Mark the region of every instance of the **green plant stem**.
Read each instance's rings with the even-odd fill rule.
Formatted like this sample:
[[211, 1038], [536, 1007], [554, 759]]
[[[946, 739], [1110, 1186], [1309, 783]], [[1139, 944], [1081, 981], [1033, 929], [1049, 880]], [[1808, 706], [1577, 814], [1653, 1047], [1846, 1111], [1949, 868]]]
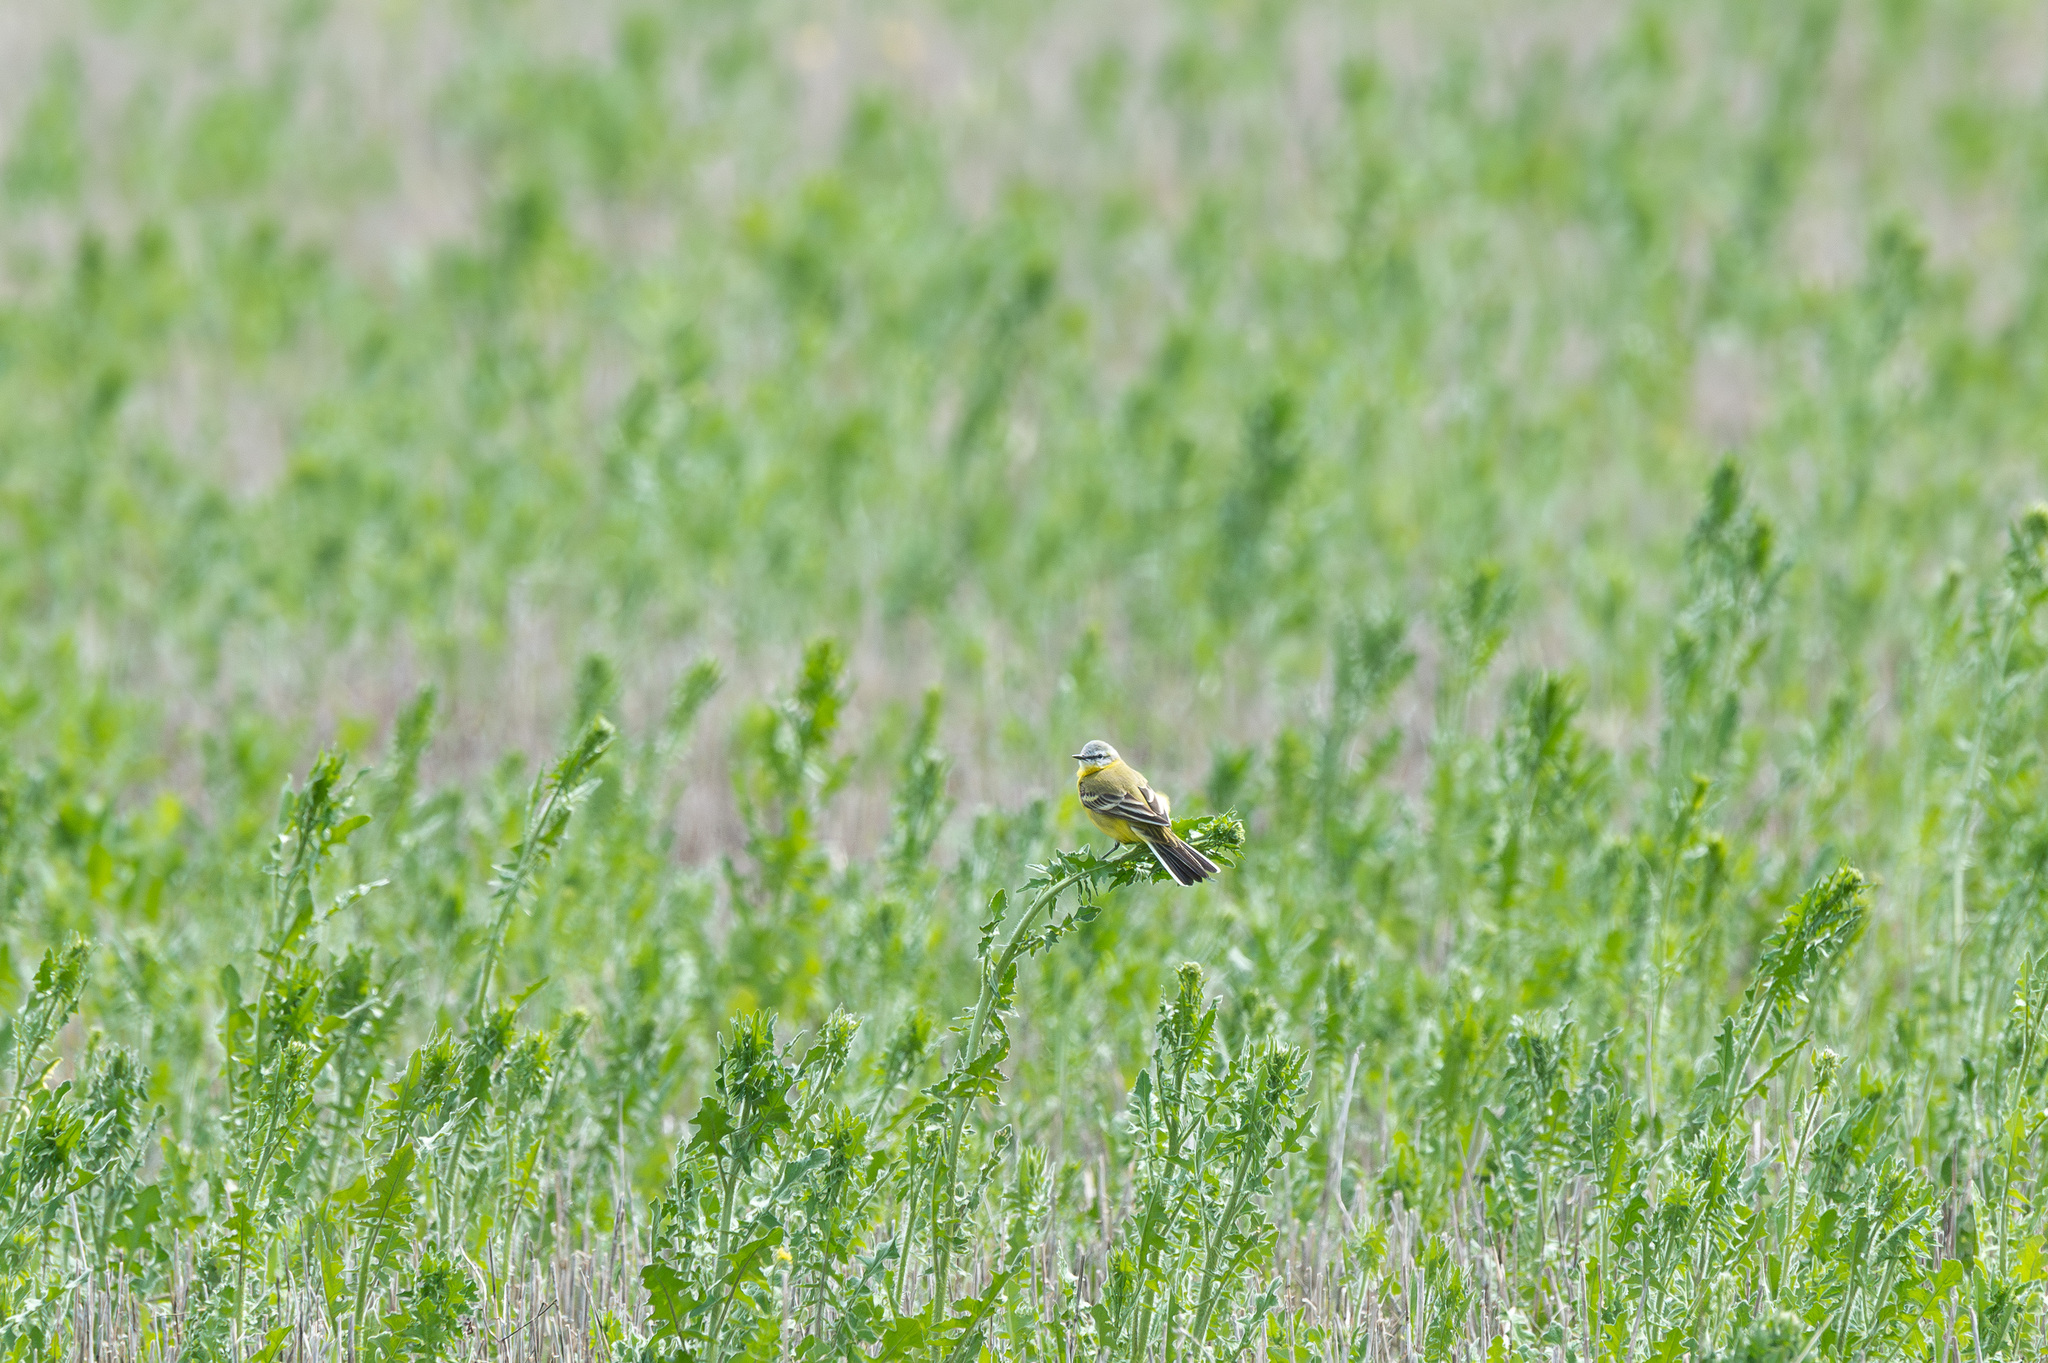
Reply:
[[[1962, 996], [1961, 967], [1967, 906], [1967, 873], [1970, 848], [1973, 843], [1978, 812], [1978, 786], [1983, 772], [1983, 750], [1991, 705], [1987, 699], [1981, 702], [1970, 747], [1971, 755], [1964, 782], [1963, 809], [1958, 820], [1951, 848], [1951, 929], [1949, 985], [1949, 1002], [1954, 1011], [1953, 1030], [1962, 1028]], [[2003, 675], [2005, 645], [2002, 641], [1996, 675]]]
[[[355, 1300], [352, 1313], [351, 1336], [358, 1354], [362, 1352], [362, 1322], [367, 1300], [370, 1263], [376, 1245], [383, 1232], [384, 1213], [380, 1206], [376, 1211], [363, 1241], [357, 1267]], [[400, 1128], [397, 1138], [392, 1144], [393, 1158], [410, 1141], [411, 1123], [409, 1118]]]
[[507, 1114], [507, 1127], [505, 1165], [505, 1181], [500, 1201], [503, 1230], [503, 1247], [501, 1254], [500, 1281], [490, 1286], [499, 1294], [501, 1315], [507, 1314], [516, 1215], [518, 1210], [515, 1177], [518, 1115], [515, 1111]]
[[1226, 1198], [1224, 1212], [1209, 1240], [1204, 1260], [1202, 1293], [1189, 1339], [1192, 1347], [1200, 1350], [1220, 1291], [1219, 1260], [1230, 1230], [1241, 1213], [1246, 1195], [1245, 1184], [1252, 1162], [1264, 1151], [1265, 1131], [1261, 1128], [1247, 1130], [1243, 1135], [1244, 1143], [1232, 1168], [1230, 1188]]
[[[721, 1185], [721, 1209], [716, 1261], [721, 1277], [728, 1266], [733, 1225], [733, 1206], [743, 1161], [743, 1152], [735, 1147], [732, 1158], [723, 1174]], [[721, 1299], [714, 1313], [710, 1334], [710, 1357], [714, 1360], [723, 1360], [723, 1328], [728, 1315], [733, 1294], [738, 1289], [736, 1284]], [[745, 1123], [743, 1119], [740, 1125], [743, 1130]]]
[[[1663, 1008], [1665, 980], [1664, 959], [1665, 911], [1676, 891], [1680, 867], [1706, 792], [1701, 783], [1702, 778], [1695, 778], [1693, 798], [1687, 802], [1672, 832], [1664, 879], [1652, 907], [1648, 948], [1652, 978], [1652, 995], [1646, 1021], [1644, 1065], [1644, 1099], [1650, 1126], [1654, 1132], [1658, 1109], [1656, 1070], [1659, 1025]], [[1654, 1200], [1655, 1179], [1653, 1165], [1650, 1189]]]
[[520, 895], [532, 876], [538, 858], [537, 833], [546, 823], [563, 792], [559, 787], [551, 787], [537, 812], [529, 815], [522, 839], [520, 856], [500, 895], [484, 957], [479, 969], [471, 1009], [472, 1017], [481, 1016], [509, 927], [510, 920]]
[[[1149, 1193], [1138, 1236], [1140, 1251], [1138, 1259], [1137, 1310], [1131, 1337], [1132, 1357], [1139, 1360], [1148, 1356], [1152, 1306], [1152, 1291], [1149, 1280], [1145, 1247], [1152, 1244], [1165, 1200], [1164, 1190], [1156, 1186]], [[1169, 1116], [1167, 1149], [1163, 1164], [1169, 1171], [1179, 1160], [1178, 1116]], [[1159, 1101], [1164, 1105], [1163, 1091]]]
[[[1060, 895], [1090, 874], [1086, 869], [1055, 882], [1037, 896], [1018, 919], [993, 967], [984, 969], [965, 1051], [965, 1063], [971, 1066], [979, 1056], [983, 1036], [1001, 986], [1031, 926], [1042, 912], [1057, 902]], [[939, 1179], [934, 1191], [934, 1225], [938, 1225], [936, 1199], [943, 1194], [950, 1204], [957, 1175], [958, 1153], [972, 1097], [964, 1094], [957, 1098], [939, 1168]], [[941, 1236], [933, 1244], [935, 1278], [932, 1323], [935, 1328], [950, 1307], [951, 1238]], [[1149, 852], [1142, 844], [1133, 844], [1104, 860], [1106, 865], [1117, 865]]]
[[259, 1152], [255, 1173], [248, 1195], [247, 1206], [237, 1205], [237, 1218], [239, 1222], [237, 1278], [235, 1296], [234, 1337], [236, 1349], [240, 1348], [243, 1330], [245, 1293], [249, 1254], [250, 1217], [254, 1214], [275, 1148], [279, 1114], [272, 1113]]
[[908, 1289], [911, 1273], [911, 1260], [917, 1222], [918, 1184], [914, 1171], [907, 1184], [907, 1204], [904, 1215], [903, 1237], [896, 1274], [896, 1309], [899, 1315], [907, 1311]]
[[[1171, 1061], [1172, 1084], [1169, 1088], [1165, 1063], [1154, 1066], [1160, 1080], [1154, 1099], [1166, 1130], [1166, 1152], [1158, 1164], [1169, 1174], [1182, 1163], [1183, 1121], [1186, 1106], [1189, 1074], [1192, 1067], [1191, 1053], [1184, 1048], [1188, 1039], [1182, 1035], [1168, 1054]], [[1158, 1180], [1149, 1191], [1139, 1234], [1137, 1309], [1132, 1335], [1132, 1358], [1148, 1358], [1155, 1295], [1149, 1278], [1145, 1247], [1152, 1244], [1169, 1197], [1164, 1180]], [[1172, 1298], [1169, 1294], [1168, 1317], [1171, 1321]]]

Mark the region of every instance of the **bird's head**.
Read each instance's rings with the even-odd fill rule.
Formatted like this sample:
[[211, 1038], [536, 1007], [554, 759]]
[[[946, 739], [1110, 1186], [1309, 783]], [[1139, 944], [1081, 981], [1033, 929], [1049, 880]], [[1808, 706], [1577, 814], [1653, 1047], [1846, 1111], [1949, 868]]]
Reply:
[[1101, 740], [1089, 740], [1074, 757], [1085, 770], [1097, 769], [1119, 761], [1119, 755], [1114, 747]]

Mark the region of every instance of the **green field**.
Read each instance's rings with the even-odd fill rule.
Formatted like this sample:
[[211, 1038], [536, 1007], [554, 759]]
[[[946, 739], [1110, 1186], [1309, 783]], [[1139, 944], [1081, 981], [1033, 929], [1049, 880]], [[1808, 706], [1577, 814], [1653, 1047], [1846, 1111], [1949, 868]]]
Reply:
[[[2002, 0], [924, 2], [4, 0], [0, 35], [0, 1360], [1410, 1360], [1432, 1363], [2041, 1359], [2048, 1342], [2048, 196], [2048, 13]], [[1223, 875], [1183, 891], [1081, 817], [1068, 753], [1100, 736], [1150, 774]]]

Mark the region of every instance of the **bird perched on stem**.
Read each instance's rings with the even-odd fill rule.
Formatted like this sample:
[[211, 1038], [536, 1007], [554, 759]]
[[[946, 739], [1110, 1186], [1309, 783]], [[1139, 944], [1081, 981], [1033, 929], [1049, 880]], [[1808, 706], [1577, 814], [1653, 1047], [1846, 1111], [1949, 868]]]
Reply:
[[1110, 744], [1091, 739], [1074, 757], [1080, 764], [1076, 785], [1083, 809], [1096, 826], [1122, 844], [1144, 843], [1149, 846], [1159, 863], [1180, 886], [1191, 886], [1212, 877], [1220, 870], [1215, 862], [1174, 834], [1170, 820], [1170, 805], [1167, 797], [1151, 789], [1143, 776], [1124, 761]]

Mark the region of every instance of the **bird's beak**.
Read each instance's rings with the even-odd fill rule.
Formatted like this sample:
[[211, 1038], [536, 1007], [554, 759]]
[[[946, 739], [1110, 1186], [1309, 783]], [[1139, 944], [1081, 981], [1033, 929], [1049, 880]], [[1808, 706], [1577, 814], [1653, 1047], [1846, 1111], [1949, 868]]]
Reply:
[[1073, 760], [1085, 760], [1084, 754], [1072, 754]]

